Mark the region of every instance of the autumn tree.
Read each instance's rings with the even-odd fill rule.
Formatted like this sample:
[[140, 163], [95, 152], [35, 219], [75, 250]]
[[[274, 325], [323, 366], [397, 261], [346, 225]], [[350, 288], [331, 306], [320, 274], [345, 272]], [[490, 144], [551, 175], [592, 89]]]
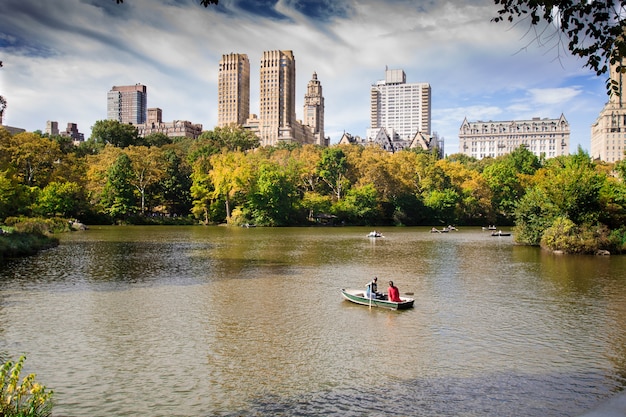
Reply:
[[0, 169], [13, 168], [19, 180], [24, 184], [30, 186], [37, 186], [44, 187], [49, 181], [57, 165], [62, 156], [58, 143], [47, 138], [43, 138], [34, 133], [24, 132], [13, 136], [9, 134], [0, 134]]

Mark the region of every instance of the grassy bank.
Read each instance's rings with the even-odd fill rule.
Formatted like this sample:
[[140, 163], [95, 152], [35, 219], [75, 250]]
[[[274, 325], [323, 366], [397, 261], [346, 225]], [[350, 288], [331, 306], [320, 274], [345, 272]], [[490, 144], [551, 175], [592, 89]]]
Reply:
[[69, 230], [68, 220], [56, 219], [18, 218], [7, 218], [4, 222], [4, 226], [0, 227], [0, 260], [33, 255], [42, 250], [58, 246], [59, 240], [51, 235], [55, 233]]

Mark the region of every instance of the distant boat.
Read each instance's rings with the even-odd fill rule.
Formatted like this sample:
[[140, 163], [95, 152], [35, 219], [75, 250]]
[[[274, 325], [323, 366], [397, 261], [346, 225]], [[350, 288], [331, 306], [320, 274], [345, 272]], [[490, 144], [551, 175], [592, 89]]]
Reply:
[[448, 233], [449, 231], [449, 229], [445, 227], [443, 229], [439, 230], [434, 227], [433, 227], [430, 232], [431, 233]]
[[367, 236], [367, 237], [374, 238], [384, 237], [381, 232], [371, 231]]
[[342, 296], [347, 300], [357, 304], [374, 307], [389, 308], [387, 309], [399, 310], [412, 308], [414, 303], [414, 298], [400, 297], [401, 302], [393, 302], [386, 299], [387, 297], [384, 293], [383, 298], [366, 298], [364, 290], [350, 289], [341, 289]]
[[482, 230], [497, 230], [496, 226], [495, 225], [491, 225], [487, 227], [482, 227]]

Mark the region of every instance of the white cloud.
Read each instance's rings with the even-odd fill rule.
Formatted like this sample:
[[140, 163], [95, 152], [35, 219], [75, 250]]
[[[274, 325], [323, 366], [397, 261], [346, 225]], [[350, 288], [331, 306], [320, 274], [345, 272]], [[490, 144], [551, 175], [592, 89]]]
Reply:
[[[560, 56], [548, 47], [538, 48], [524, 36], [526, 28], [490, 22], [497, 10], [491, 0], [439, 1], [419, 3], [408, 1], [351, 0], [327, 2], [333, 9], [317, 8], [323, 12], [341, 10], [314, 20], [294, 8], [294, 1], [280, 0], [274, 8], [261, 9], [261, 14], [247, 7], [245, 1], [221, 1], [219, 6], [202, 7], [194, 0], [180, 8], [180, 2], [137, 0], [119, 5], [85, 0], [58, 0], [52, 4], [29, 0], [5, 0], [5, 13], [0, 13], [0, 45], [5, 68], [0, 69], [0, 92], [9, 101], [4, 123], [32, 130], [44, 129], [46, 120], [57, 120], [61, 126], [74, 121], [87, 136], [94, 121], [106, 118], [106, 93], [113, 85], [142, 83], [148, 86], [148, 107], [162, 107], [164, 120], [186, 119], [212, 130], [216, 122], [217, 74], [220, 55], [232, 52], [247, 53], [251, 62], [252, 113], [258, 112], [258, 73], [263, 50], [293, 49], [297, 64], [297, 115], [301, 118], [304, 92], [314, 70], [321, 81], [326, 102], [325, 129], [335, 143], [344, 131], [363, 136], [369, 125], [369, 86], [384, 76], [385, 66], [404, 69], [408, 82], [429, 82], [433, 90], [432, 129], [446, 138], [446, 153], [455, 152], [461, 120], [508, 120], [524, 115], [555, 118], [564, 113], [572, 125], [572, 149], [578, 145], [589, 148], [589, 127], [606, 101], [603, 79], [582, 68], [582, 62], [570, 56]], [[281, 14], [287, 16], [279, 20], [266, 17]]]

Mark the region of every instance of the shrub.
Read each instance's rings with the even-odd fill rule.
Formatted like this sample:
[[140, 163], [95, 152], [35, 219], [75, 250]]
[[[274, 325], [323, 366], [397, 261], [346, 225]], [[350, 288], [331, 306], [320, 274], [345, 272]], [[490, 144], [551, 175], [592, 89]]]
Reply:
[[51, 415], [53, 404], [52, 400], [53, 392], [35, 381], [35, 374], [30, 374], [23, 378], [20, 384], [20, 376], [25, 358], [25, 356], [21, 356], [17, 362], [6, 361], [0, 369], [0, 416], [7, 417], [45, 417]]

